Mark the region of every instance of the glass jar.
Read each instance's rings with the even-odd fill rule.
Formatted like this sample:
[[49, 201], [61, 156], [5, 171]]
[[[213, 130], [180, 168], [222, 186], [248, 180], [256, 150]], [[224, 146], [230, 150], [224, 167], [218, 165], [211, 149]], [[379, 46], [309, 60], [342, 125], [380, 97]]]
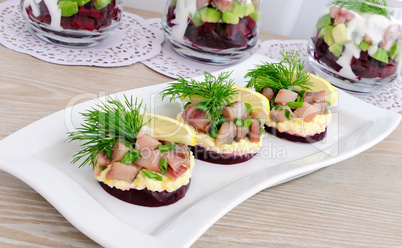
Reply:
[[22, 14], [28, 23], [31, 30], [40, 38], [48, 42], [68, 46], [86, 47], [95, 45], [106, 38], [110, 36], [113, 31], [120, 22], [122, 10], [122, 0], [21, 0], [20, 6]]
[[260, 0], [168, 0], [162, 18], [162, 25], [167, 38], [176, 52], [185, 57], [198, 61], [214, 64], [227, 64], [235, 62], [246, 54], [246, 52], [255, 46], [258, 40], [259, 29], [259, 25], [261, 17], [260, 8]]
[[401, 1], [388, 1], [388, 5], [379, 0], [377, 4], [364, 0], [337, 0], [329, 4], [317, 22], [314, 34], [309, 43], [309, 60], [316, 74], [326, 79], [338, 87], [354, 93], [370, 93], [378, 90], [390, 84], [400, 73], [401, 47], [402, 34], [401, 29], [402, 12]]

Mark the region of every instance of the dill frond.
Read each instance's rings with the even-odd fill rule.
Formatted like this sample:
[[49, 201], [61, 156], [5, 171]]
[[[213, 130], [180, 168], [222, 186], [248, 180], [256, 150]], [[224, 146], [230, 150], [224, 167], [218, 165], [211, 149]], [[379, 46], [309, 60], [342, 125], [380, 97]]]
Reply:
[[107, 101], [100, 104], [81, 114], [84, 118], [84, 122], [81, 127], [77, 128], [77, 131], [69, 132], [67, 141], [81, 141], [85, 142], [81, 146], [81, 150], [74, 154], [73, 164], [84, 158], [84, 160], [79, 167], [89, 164], [93, 167], [95, 166], [97, 156], [104, 151], [110, 160], [113, 147], [119, 140], [123, 140], [127, 141], [131, 144], [135, 144], [136, 138], [139, 131], [146, 123], [144, 123], [144, 113], [141, 100], [138, 104], [137, 99], [133, 103], [133, 98], [128, 99], [125, 95], [125, 99], [124, 104], [118, 100], [108, 98]]
[[222, 72], [216, 77], [207, 72], [204, 72], [205, 81], [197, 81], [193, 79], [186, 80], [182, 77], [178, 78], [176, 82], [169, 84], [169, 86], [160, 93], [162, 100], [166, 97], [170, 97], [170, 101], [179, 98], [184, 98], [196, 95], [202, 97], [202, 99], [199, 103], [196, 108], [204, 110], [209, 117], [210, 115], [212, 124], [216, 127], [220, 124], [222, 107], [230, 104], [233, 97], [237, 92], [233, 87], [234, 83], [232, 79], [230, 79], [231, 72]]
[[[344, 8], [358, 12], [363, 13], [368, 13], [382, 15], [390, 19], [390, 15], [387, 9], [383, 7], [387, 7], [387, 2], [384, 0], [368, 0], [364, 1], [354, 0], [350, 0], [346, 1], [342, 0], [337, 0], [332, 2], [333, 5], [337, 5]], [[382, 7], [378, 7], [378, 6], [382, 6]]]
[[268, 87], [272, 89], [276, 93], [281, 89], [291, 89], [297, 86], [303, 90], [310, 90], [309, 86], [313, 85], [309, 80], [309, 76], [307, 72], [303, 71], [304, 67], [304, 62], [299, 57], [299, 53], [286, 51], [284, 55], [281, 51], [281, 54], [283, 57], [282, 61], [275, 63], [270, 63], [266, 62], [261, 65], [258, 65], [256, 69], [250, 69], [244, 78], [249, 78], [246, 87], [249, 88], [254, 88], [257, 92], [261, 92], [264, 87]]

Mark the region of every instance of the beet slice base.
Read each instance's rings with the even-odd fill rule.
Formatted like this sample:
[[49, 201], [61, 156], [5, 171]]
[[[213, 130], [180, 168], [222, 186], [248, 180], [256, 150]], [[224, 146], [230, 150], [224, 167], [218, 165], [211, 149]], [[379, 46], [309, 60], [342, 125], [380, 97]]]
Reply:
[[197, 145], [195, 146], [189, 146], [195, 158], [198, 159], [208, 162], [214, 163], [217, 164], [225, 164], [227, 165], [241, 163], [249, 160], [254, 157], [257, 153], [250, 153], [239, 155], [228, 154], [218, 153], [214, 151], [209, 150], [201, 146]]
[[147, 189], [139, 190], [134, 189], [126, 190], [121, 190], [114, 187], [111, 187], [104, 183], [99, 181], [99, 183], [104, 190], [111, 195], [121, 200], [131, 204], [148, 207], [157, 207], [166, 206], [174, 203], [178, 201], [184, 197], [190, 185], [191, 181], [186, 185], [184, 185], [175, 191], [173, 192], [161, 191], [163, 192], [151, 191]]
[[265, 131], [279, 138], [294, 142], [303, 143], [314, 143], [323, 140], [326, 135], [327, 129], [327, 127], [324, 132], [313, 134], [315, 135], [309, 136], [303, 136], [295, 135], [285, 132], [281, 132], [277, 129], [276, 128], [265, 125]]

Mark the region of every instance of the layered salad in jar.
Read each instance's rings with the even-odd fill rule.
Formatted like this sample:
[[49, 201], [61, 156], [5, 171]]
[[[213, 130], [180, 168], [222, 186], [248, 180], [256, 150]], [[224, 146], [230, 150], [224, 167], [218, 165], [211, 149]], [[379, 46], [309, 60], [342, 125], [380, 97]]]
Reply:
[[319, 19], [316, 25], [317, 30], [316, 35], [312, 38], [310, 46], [310, 52], [315, 61], [332, 69], [335, 75], [348, 79], [352, 83], [367, 79], [387, 80], [391, 81], [397, 76], [398, 66], [400, 59], [400, 43], [401, 35], [399, 23], [392, 15], [391, 11], [387, 9], [385, 1], [366, 0], [342, 0], [332, 2]]
[[208, 49], [218, 51], [230, 49], [241, 49], [245, 50], [254, 46], [258, 39], [257, 24], [262, 14], [258, 11], [259, 7], [259, 0], [190, 0], [186, 1], [180, 0], [171, 0], [168, 4], [163, 24], [164, 28], [170, 36], [171, 41], [187, 45], [194, 48], [198, 48], [203, 50]]
[[30, 24], [36, 33], [41, 32], [48, 32], [66, 37], [77, 38], [87, 37], [89, 32], [94, 33], [102, 33], [116, 26], [120, 20], [121, 16], [121, 3], [117, 0], [21, 0], [21, 10], [23, 15]]

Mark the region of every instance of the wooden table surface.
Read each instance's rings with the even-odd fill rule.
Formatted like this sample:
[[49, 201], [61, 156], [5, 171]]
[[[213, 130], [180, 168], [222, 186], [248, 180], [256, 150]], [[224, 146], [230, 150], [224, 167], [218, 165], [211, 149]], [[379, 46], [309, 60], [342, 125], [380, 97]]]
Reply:
[[[247, 200], [229, 212], [204, 233], [193, 245], [193, 247], [374, 247], [402, 247], [402, 124], [393, 133], [379, 144], [352, 158], [325, 168], [303, 177], [262, 191]], [[130, 66], [115, 68], [102, 68], [83, 66], [66, 66], [51, 64], [0, 46], [0, 140], [29, 124], [66, 107], [69, 100], [77, 94], [106, 92], [110, 94], [138, 87], [157, 84], [172, 80], [151, 70], [140, 63]], [[0, 247], [98, 247], [98, 245], [74, 227], [40, 195], [29, 186], [10, 174], [0, 170]], [[155, 17], [152, 13], [130, 9], [129, 11], [148, 17]], [[272, 35], [262, 34], [261, 39], [280, 38]], [[77, 75], [79, 80], [72, 79], [71, 74]]]

